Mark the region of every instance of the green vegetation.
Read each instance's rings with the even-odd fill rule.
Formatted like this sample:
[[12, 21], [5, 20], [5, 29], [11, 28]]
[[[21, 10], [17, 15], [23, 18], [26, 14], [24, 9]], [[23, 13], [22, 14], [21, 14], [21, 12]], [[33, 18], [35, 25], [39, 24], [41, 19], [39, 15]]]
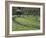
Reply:
[[40, 8], [33, 8], [29, 7], [31, 8], [27, 7], [12, 7], [12, 31], [16, 31], [29, 30], [36, 30], [40, 29]]
[[40, 20], [39, 16], [34, 16], [30, 15], [26, 17], [12, 17], [14, 18], [13, 23], [13, 29], [11, 30], [15, 31], [26, 30], [36, 30], [40, 29], [40, 22], [39, 18]]

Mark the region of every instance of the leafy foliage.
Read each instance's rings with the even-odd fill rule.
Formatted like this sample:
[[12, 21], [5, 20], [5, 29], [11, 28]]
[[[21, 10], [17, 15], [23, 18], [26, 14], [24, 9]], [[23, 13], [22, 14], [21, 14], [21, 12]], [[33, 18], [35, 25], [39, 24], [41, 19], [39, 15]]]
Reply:
[[23, 7], [13, 7], [12, 12], [12, 30], [14, 31], [27, 30], [36, 30], [40, 29], [40, 8], [35, 8]]

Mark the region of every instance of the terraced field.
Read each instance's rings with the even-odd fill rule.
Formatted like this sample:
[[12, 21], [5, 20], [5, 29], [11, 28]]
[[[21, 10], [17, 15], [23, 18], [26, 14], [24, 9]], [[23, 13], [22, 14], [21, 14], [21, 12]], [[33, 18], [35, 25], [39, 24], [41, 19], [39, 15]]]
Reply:
[[13, 31], [17, 31], [28, 30], [36, 30], [40, 29], [40, 17], [38, 16], [28, 15], [30, 16], [18, 17], [15, 16], [11, 18], [13, 18], [12, 21], [12, 29]]

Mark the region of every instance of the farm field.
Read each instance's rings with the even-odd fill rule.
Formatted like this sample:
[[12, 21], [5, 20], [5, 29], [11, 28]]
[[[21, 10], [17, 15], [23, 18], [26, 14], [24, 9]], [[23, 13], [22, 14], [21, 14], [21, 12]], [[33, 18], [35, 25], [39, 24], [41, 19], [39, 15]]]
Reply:
[[26, 15], [24, 16], [19, 16], [19, 17], [17, 16], [13, 16], [12, 19], [12, 31], [16, 31], [29, 30], [36, 30], [40, 29], [40, 16], [28, 15], [29, 16]]

